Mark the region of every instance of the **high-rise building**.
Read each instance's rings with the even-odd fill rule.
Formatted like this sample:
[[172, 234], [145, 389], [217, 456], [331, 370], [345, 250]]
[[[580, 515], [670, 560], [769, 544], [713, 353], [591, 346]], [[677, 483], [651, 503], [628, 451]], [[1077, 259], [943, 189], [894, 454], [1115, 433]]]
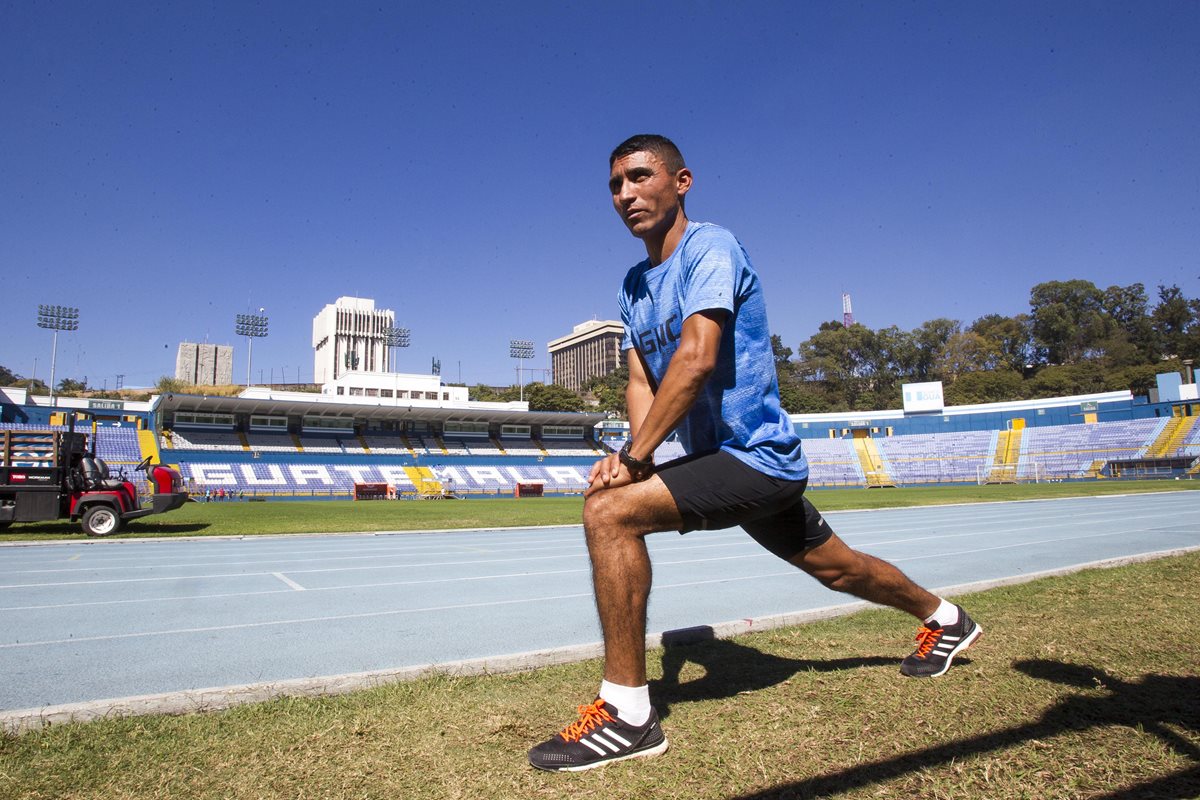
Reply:
[[350, 297], [339, 297], [335, 303], [325, 306], [313, 319], [314, 383], [321, 384], [335, 380], [344, 373], [352, 371], [378, 373], [390, 371], [390, 351], [386, 344], [386, 330], [394, 326], [395, 315], [392, 310], [376, 309], [374, 299]]
[[190, 384], [206, 386], [227, 385], [232, 383], [232, 369], [233, 347], [228, 345], [183, 342], [178, 346], [175, 377]]
[[572, 333], [554, 340], [548, 344], [554, 383], [576, 391], [580, 390], [590, 379], [610, 374], [621, 366], [620, 346], [623, 335], [623, 325], [618, 321], [606, 321], [592, 320], [575, 326]]

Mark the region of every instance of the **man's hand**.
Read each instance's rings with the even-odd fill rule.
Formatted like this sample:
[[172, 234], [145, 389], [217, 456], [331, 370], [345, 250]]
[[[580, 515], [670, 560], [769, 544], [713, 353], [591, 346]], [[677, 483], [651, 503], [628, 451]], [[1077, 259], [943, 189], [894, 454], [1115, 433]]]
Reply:
[[588, 477], [588, 486], [584, 494], [585, 498], [601, 490], [621, 486], [635, 482], [634, 478], [626, 467], [621, 463], [618, 454], [614, 452], [594, 463]]

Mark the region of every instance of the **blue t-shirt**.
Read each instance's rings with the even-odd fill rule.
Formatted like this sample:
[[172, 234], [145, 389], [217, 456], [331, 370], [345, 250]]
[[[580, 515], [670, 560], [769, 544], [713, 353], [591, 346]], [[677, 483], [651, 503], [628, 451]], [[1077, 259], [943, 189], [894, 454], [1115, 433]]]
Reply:
[[764, 300], [759, 280], [743, 247], [728, 230], [709, 223], [690, 222], [680, 242], [666, 262], [651, 268], [648, 259], [633, 267], [626, 276], [619, 299], [624, 328], [622, 350], [637, 349], [646, 363], [652, 388], [657, 390], [681, 337], [683, 321], [696, 312], [719, 309], [729, 312], [724, 325], [717, 365], [692, 408], [675, 431], [687, 454], [720, 448], [758, 470], [778, 478], [796, 481], [808, 477], [808, 466], [800, 442], [780, 404], [777, 378]]

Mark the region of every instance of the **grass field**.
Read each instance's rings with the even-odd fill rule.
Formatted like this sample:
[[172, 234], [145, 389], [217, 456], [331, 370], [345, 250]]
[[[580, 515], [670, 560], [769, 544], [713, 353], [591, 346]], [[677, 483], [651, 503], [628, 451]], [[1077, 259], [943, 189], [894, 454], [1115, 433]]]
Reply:
[[[568, 497], [475, 499], [454, 501], [295, 501], [192, 503], [166, 515], [148, 517], [130, 524], [118, 537], [232, 535], [481, 528], [544, 525], [575, 525], [581, 520], [582, 497]], [[1200, 490], [1200, 481], [1148, 481], [1140, 482], [1106, 482], [979, 486], [973, 485], [902, 489], [846, 489], [814, 490], [808, 495], [820, 509], [826, 511], [956, 503], [1012, 501], [1089, 495], [1188, 490]], [[18, 525], [0, 532], [0, 542], [83, 538], [78, 525], [65, 521]]]
[[437, 677], [338, 697], [281, 700], [209, 714], [118, 719], [52, 728], [0, 740], [0, 798], [467, 798], [487, 800], [534, 798], [711, 798], [749, 800], [822, 797], [871, 798], [1179, 798], [1200, 796], [1200, 641], [1195, 614], [1200, 606], [1200, 553], [1115, 569], [1097, 570], [979, 593], [963, 601], [986, 628], [985, 635], [944, 678], [923, 681], [901, 678], [896, 665], [908, 649], [912, 621], [895, 611], [873, 611], [791, 629], [651, 651], [652, 692], [672, 747], [664, 756], [575, 775], [538, 773], [525, 765], [525, 749], [569, 721], [575, 703], [591, 699], [600, 664], [590, 662], [519, 674], [466, 678]]

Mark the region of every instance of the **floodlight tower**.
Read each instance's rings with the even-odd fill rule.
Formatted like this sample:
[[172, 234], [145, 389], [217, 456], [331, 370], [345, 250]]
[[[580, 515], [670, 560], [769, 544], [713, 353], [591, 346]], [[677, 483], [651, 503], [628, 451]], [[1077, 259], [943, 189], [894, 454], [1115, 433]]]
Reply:
[[384, 341], [384, 345], [388, 348], [389, 365], [393, 373], [398, 371], [393, 363], [394, 357], [393, 348], [406, 348], [410, 346], [410, 329], [392, 326], [382, 328], [382, 334]]
[[51, 406], [55, 400], [55, 376], [57, 341], [59, 331], [73, 331], [78, 329], [79, 315], [79, 309], [75, 307], [67, 307], [59, 305], [51, 305], [39, 304], [37, 326], [43, 328], [54, 330], [52, 350], [52, 359], [50, 377], [50, 392]]
[[259, 308], [259, 314], [254, 315], [248, 314], [237, 314], [235, 322], [235, 334], [241, 336], [246, 336], [248, 340], [247, 387], [251, 385], [252, 342], [254, 338], [260, 338], [268, 336], [268, 317], [263, 315], [265, 308]]
[[534, 346], [532, 340], [522, 340], [514, 339], [510, 341], [510, 357], [517, 359], [517, 368], [518, 383], [520, 387], [520, 399], [523, 403], [523, 383], [521, 377], [521, 362], [525, 360], [534, 358]]
[[853, 326], [855, 321], [852, 310], [850, 294], [846, 293], [842, 293], [843, 317], [843, 326], [846, 328]]

